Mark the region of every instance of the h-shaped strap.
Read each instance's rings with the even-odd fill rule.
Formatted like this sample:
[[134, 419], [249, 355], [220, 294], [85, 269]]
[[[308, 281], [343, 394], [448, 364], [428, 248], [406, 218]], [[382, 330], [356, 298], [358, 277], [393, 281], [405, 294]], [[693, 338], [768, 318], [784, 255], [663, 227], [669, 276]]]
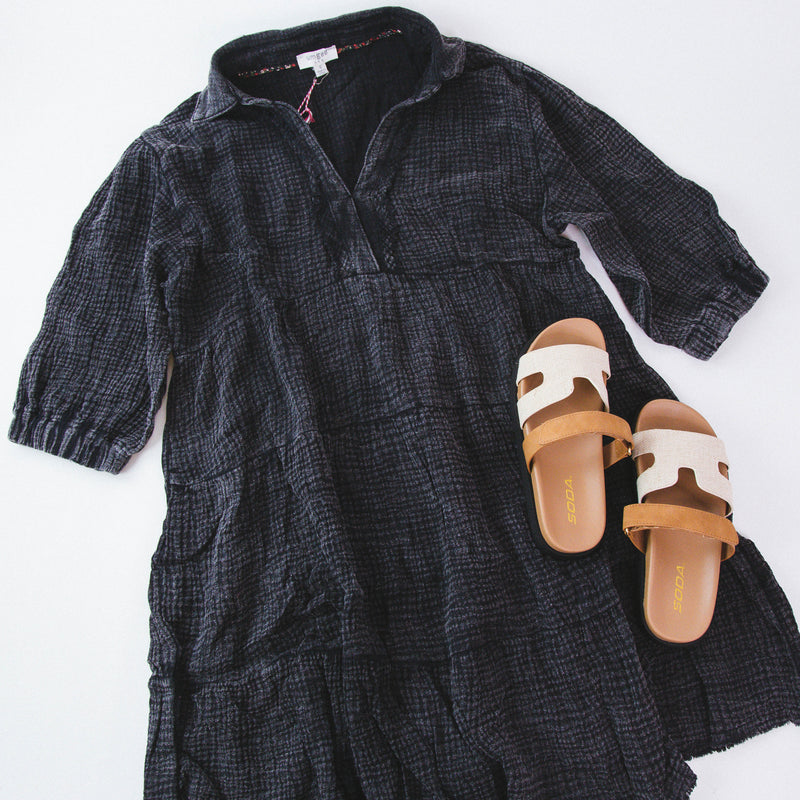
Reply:
[[680, 467], [692, 469], [699, 488], [724, 500], [728, 509], [726, 516], [732, 512], [732, 493], [730, 481], [719, 470], [719, 463], [728, 465], [728, 459], [723, 442], [717, 436], [691, 431], [664, 429], [647, 429], [633, 434], [631, 455], [634, 459], [646, 453], [654, 455], [654, 463], [640, 473], [637, 479], [637, 494], [640, 502], [652, 491], [672, 486], [678, 481]]
[[589, 380], [600, 396], [603, 406], [603, 411], [592, 410], [578, 411], [547, 420], [529, 432], [523, 439], [523, 449], [527, 467], [530, 472], [535, 453], [542, 447], [555, 441], [586, 433], [598, 433], [611, 437], [612, 441], [603, 448], [604, 469], [631, 454], [631, 429], [625, 419], [609, 413], [608, 395], [605, 379], [610, 376], [608, 351], [595, 346], [580, 344], [560, 344], [527, 351], [519, 360], [517, 384], [526, 377], [539, 373], [543, 375], [543, 382], [520, 397], [517, 402], [520, 428], [532, 414], [558, 401], [569, 397], [575, 390], [574, 381], [578, 376]]
[[[718, 470], [720, 464], [729, 465], [724, 444], [717, 436], [697, 432], [668, 429], [649, 429], [633, 433], [632, 458], [636, 458], [646, 453], [653, 454], [654, 463], [640, 473], [637, 479], [637, 491], [639, 503], [625, 506], [623, 510], [623, 530], [637, 548], [644, 553], [644, 531], [653, 528], [673, 528], [720, 540], [723, 544], [722, 561], [732, 556], [738, 543], [738, 534], [729, 518], [732, 512], [732, 493], [730, 480]], [[642, 502], [650, 492], [675, 485], [679, 478], [679, 471], [682, 467], [692, 469], [699, 488], [724, 500], [728, 509], [725, 516], [689, 507], [663, 503]]]
[[590, 381], [602, 399], [604, 411], [608, 411], [608, 396], [604, 376], [610, 376], [608, 351], [591, 345], [575, 344], [559, 344], [528, 351], [520, 356], [516, 382], [538, 373], [542, 374], [543, 382], [520, 397], [517, 402], [520, 428], [531, 415], [547, 406], [570, 396], [575, 389], [574, 378], [581, 377]]

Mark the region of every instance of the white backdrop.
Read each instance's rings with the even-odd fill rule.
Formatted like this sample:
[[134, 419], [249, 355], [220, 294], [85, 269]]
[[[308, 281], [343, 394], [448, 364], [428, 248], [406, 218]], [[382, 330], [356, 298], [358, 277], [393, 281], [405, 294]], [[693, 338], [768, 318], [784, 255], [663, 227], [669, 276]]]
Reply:
[[[748, 2], [702, 0], [517, 3], [495, 1], [406, 3], [430, 18], [442, 33], [484, 44], [542, 70], [618, 120], [672, 168], [712, 191], [722, 214], [772, 282], [711, 361], [703, 362], [649, 340], [631, 319], [596, 259], [575, 230], [588, 268], [608, 291], [642, 353], [684, 401], [702, 411], [727, 445], [736, 500], [736, 526], [757, 544], [800, 614], [800, 526], [794, 518], [798, 488], [798, 309], [800, 274], [795, 237], [800, 205], [798, 7], [792, 0]], [[20, 800], [63, 798], [133, 800], [141, 797], [148, 710], [149, 568], [166, 508], [161, 462], [162, 406], [151, 440], [116, 477], [8, 441], [0, 440], [2, 648], [0, 654], [0, 796]], [[205, 84], [213, 50], [242, 34], [286, 27], [378, 5], [340, 2], [271, 3], [140, 0], [134, 5], [81, 0], [65, 3], [32, 1], [3, 9], [0, 56], [4, 123], [0, 129], [5, 191], [1, 193], [6, 289], [0, 298], [0, 428], [7, 429], [22, 359], [41, 325], [45, 296], [64, 260], [73, 225], [128, 143]], [[754, 795], [786, 800], [800, 796], [800, 728], [786, 726], [690, 764], [700, 777], [692, 800], [751, 800]]]

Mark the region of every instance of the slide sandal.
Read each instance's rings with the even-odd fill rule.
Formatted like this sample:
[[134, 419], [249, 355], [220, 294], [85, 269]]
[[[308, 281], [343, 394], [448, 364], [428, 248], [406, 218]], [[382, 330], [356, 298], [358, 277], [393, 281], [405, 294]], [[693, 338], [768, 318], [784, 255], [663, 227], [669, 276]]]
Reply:
[[[609, 359], [601, 329], [593, 321], [581, 318], [569, 318], [553, 323], [540, 333], [520, 358], [517, 376], [517, 417], [523, 436], [522, 444], [526, 482], [532, 489], [539, 530], [534, 532], [537, 545], [546, 552], [564, 555], [574, 555], [592, 550], [601, 540], [606, 525], [604, 469], [630, 453], [631, 431], [627, 421], [609, 412], [606, 380], [610, 376]], [[602, 435], [611, 437], [612, 441], [604, 447]]]
[[720, 562], [732, 556], [738, 543], [738, 536], [729, 517], [732, 512], [732, 494], [728, 474], [728, 461], [724, 445], [704, 418], [691, 407], [674, 400], [658, 399], [647, 403], [639, 413], [633, 438], [632, 456], [637, 470], [637, 491], [639, 503], [625, 506], [623, 513], [623, 529], [634, 545], [645, 554], [642, 607], [645, 625], [656, 638], [675, 644], [687, 644], [700, 638], [710, 626], [716, 602]]

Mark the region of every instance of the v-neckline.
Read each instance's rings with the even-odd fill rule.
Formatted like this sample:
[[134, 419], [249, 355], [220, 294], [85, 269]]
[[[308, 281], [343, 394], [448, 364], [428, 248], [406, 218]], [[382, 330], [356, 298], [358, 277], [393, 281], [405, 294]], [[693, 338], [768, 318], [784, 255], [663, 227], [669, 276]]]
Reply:
[[[383, 7], [356, 12], [280, 30], [270, 30], [237, 38], [220, 48], [212, 56], [208, 86], [201, 92], [192, 116], [192, 122], [210, 120], [242, 104], [280, 107], [278, 125], [287, 125], [289, 131], [304, 142], [308, 153], [327, 175], [331, 186], [350, 199], [358, 196], [369, 178], [379, 155], [387, 147], [386, 122], [393, 112], [430, 97], [449, 79], [459, 74], [465, 66], [465, 42], [458, 38], [442, 36], [432, 21], [418, 12], [400, 7]], [[386, 110], [371, 133], [351, 189], [345, 179], [346, 170], [340, 172], [320, 140], [303, 118], [296, 104], [283, 100], [248, 94], [225, 75], [254, 66], [255, 55], [260, 63], [269, 62], [281, 65], [264, 67], [262, 71], [296, 66], [286, 54], [310, 49], [340, 38], [355, 38], [362, 33], [366, 35], [373, 30], [395, 29], [409, 37], [416, 52], [427, 52], [420, 82], [412, 93]], [[284, 122], [287, 113], [292, 119]]]
[[283, 100], [270, 100], [259, 103], [263, 98], [246, 99], [243, 101], [254, 105], [267, 103], [281, 109], [281, 113], [289, 119], [287, 124], [293, 127], [304, 140], [308, 148], [313, 151], [317, 160], [321, 161], [331, 181], [342, 194], [352, 199], [356, 197], [363, 182], [369, 174], [371, 165], [385, 140], [385, 121], [396, 110], [409, 106], [434, 94], [442, 84], [424, 85], [411, 95], [388, 108], [381, 117], [371, 135], [360, 164], [356, 179], [351, 190], [342, 175], [336, 167], [317, 136], [309, 129], [309, 123], [305, 122], [297, 108]]

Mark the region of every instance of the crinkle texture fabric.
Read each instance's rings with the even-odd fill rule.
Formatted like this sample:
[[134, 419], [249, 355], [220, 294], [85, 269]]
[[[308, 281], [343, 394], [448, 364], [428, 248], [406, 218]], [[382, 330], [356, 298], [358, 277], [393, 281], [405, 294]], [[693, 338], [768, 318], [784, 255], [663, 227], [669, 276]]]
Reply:
[[[213, 53], [207, 84], [130, 143], [75, 225], [66, 260], [47, 297], [42, 326], [23, 363], [9, 439], [115, 475], [147, 441], [165, 393], [168, 402], [162, 456], [168, 510], [151, 567], [150, 725], [144, 779], [146, 800], [580, 798], [685, 798], [696, 780], [684, 759], [722, 748], [785, 722], [800, 723], [800, 639], [791, 608], [755, 545], [744, 536], [735, 557], [722, 564], [717, 608], [709, 633], [690, 649], [667, 648], [644, 630], [638, 611], [639, 552], [621, 534], [622, 507], [636, 500], [634, 468], [627, 458], [607, 471], [608, 526], [599, 550], [580, 560], [544, 556], [534, 545], [529, 490], [521, 474], [514, 385], [518, 359], [535, 335], [557, 319], [576, 316], [594, 319], [605, 334], [611, 365], [610, 406], [631, 423], [644, 402], [675, 395], [638, 353], [609, 301], [562, 232], [572, 222], [585, 232], [632, 315], [652, 338], [707, 360], [768, 284], [707, 191], [671, 170], [614, 120], [539, 71], [481, 45], [441, 34], [429, 19], [406, 8], [384, 7], [238, 38]], [[296, 54], [333, 45], [342, 49], [308, 99], [314, 122], [297, 112], [314, 76], [293, 66]]]

